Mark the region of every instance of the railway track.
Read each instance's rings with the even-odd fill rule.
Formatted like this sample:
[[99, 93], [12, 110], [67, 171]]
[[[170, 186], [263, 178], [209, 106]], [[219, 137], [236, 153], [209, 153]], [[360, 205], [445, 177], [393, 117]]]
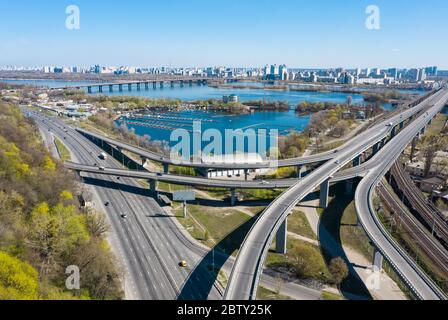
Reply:
[[377, 192], [383, 203], [393, 214], [398, 216], [400, 226], [404, 229], [407, 234], [417, 243], [426, 254], [443, 272], [446, 277], [448, 277], [448, 252], [428, 231], [407, 209], [402, 202], [396, 199], [387, 187], [385, 182], [382, 181], [377, 188]]
[[405, 171], [402, 165], [397, 163], [391, 168], [391, 174], [399, 191], [406, 199], [411, 207], [409, 208], [415, 212], [422, 221], [429, 229], [435, 235], [441, 239], [445, 246], [448, 245], [448, 224], [443, 214], [429, 201], [415, 184], [410, 177]]

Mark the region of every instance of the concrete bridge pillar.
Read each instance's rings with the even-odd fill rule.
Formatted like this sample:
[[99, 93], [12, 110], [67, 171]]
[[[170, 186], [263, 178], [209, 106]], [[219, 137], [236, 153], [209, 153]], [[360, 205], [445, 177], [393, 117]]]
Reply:
[[191, 87], [193, 85], [193, 81], [191, 80], [189, 80], [189, 86]]
[[119, 84], [119, 92], [122, 92], [123, 90], [123, 85], [121, 84]]
[[300, 180], [301, 179], [305, 176], [307, 169], [307, 167], [305, 166], [300, 165], [296, 167], [297, 176]]
[[157, 83], [155, 82], [153, 82], [153, 89], [157, 89]]
[[375, 249], [373, 260], [373, 266], [376, 272], [382, 270], [383, 266], [383, 256], [379, 250]]
[[184, 85], [184, 81], [182, 80], [180, 80], [180, 87], [183, 87]]
[[132, 91], [132, 84], [128, 84], [128, 91]]
[[109, 92], [113, 92], [113, 85], [109, 85]]
[[348, 195], [352, 194], [353, 190], [353, 186], [354, 184], [353, 180], [349, 179], [350, 180], [346, 180], [345, 191], [346, 194]]
[[376, 143], [373, 147], [372, 151], [372, 155], [374, 155], [378, 152], [381, 147], [381, 142]]
[[125, 157], [123, 151], [121, 147], [116, 147], [116, 148], [121, 156], [122, 160], [122, 165], [125, 166]]
[[75, 175], [76, 179], [80, 181], [81, 182], [83, 182], [83, 178], [81, 174], [81, 171], [75, 171]]
[[98, 86], [99, 92], [102, 93], [103, 91], [103, 86], [99, 85], [101, 86]]
[[139, 83], [137, 83], [137, 91], [140, 91], [141, 89], [141, 84]]
[[362, 155], [358, 155], [353, 161], [353, 167], [359, 166], [361, 163], [361, 159]]
[[287, 217], [284, 222], [282, 224], [277, 232], [276, 237], [276, 253], [281, 254], [286, 254], [287, 252]]
[[303, 166], [300, 165], [296, 166], [296, 173], [298, 178], [301, 178], [302, 168], [302, 167]]
[[404, 122], [401, 122], [399, 126], [399, 128], [401, 131], [404, 127]]
[[197, 170], [202, 177], [207, 178], [209, 177], [209, 169], [207, 168], [198, 168]]
[[230, 203], [232, 207], [236, 205], [237, 201], [236, 193], [236, 189], [232, 188], [234, 189], [229, 190], [231, 191], [230, 202]]
[[158, 193], [157, 188], [158, 182], [155, 180], [148, 180], [151, 194], [156, 195]]
[[87, 88], [89, 94], [93, 93], [92, 92], [92, 88], [93, 87], [89, 86]]
[[148, 160], [144, 157], [141, 157], [142, 167], [144, 167], [147, 161]]
[[169, 164], [165, 163], [164, 162], [163, 167], [164, 174], [168, 174], [169, 172]]
[[248, 181], [249, 170], [248, 169], [244, 169], [245, 182], [246, 181]]
[[396, 136], [397, 132], [397, 126], [394, 126], [391, 132], [391, 137], [394, 138]]
[[421, 131], [421, 135], [424, 135], [426, 131], [426, 127], [423, 127]]
[[170, 81], [170, 85], [172, 89], [174, 86], [174, 81]]
[[144, 84], [145, 85], [145, 89], [146, 91], [149, 90], [149, 85], [146, 81]]
[[164, 82], [162, 81], [160, 81], [160, 88], [163, 88], [164, 86]]
[[323, 182], [320, 187], [320, 207], [325, 209], [326, 208], [328, 207], [329, 199], [329, 192], [330, 178], [329, 178]]

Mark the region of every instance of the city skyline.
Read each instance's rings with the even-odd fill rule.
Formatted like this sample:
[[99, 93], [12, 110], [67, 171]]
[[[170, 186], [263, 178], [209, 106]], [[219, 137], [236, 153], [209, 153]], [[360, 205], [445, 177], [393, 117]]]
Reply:
[[[115, 65], [191, 67], [195, 66], [222, 65], [233, 67], [260, 67], [272, 61], [280, 61], [293, 68], [364, 68], [368, 67], [391, 68], [409, 68], [436, 65], [441, 69], [448, 69], [448, 65], [444, 58], [448, 45], [440, 40], [447, 30], [447, 26], [442, 24], [448, 4], [443, 1], [432, 1], [431, 6], [416, 2], [409, 6], [407, 1], [375, 1], [374, 5], [380, 9], [380, 30], [370, 30], [365, 27], [366, 9], [371, 3], [367, 1], [353, 1], [343, 6], [322, 1], [310, 4], [302, 1], [256, 1], [246, 1], [242, 3], [234, 1], [215, 1], [211, 3], [199, 0], [187, 3], [174, 0], [162, 3], [115, 4], [108, 6], [81, 1], [74, 3], [63, 1], [56, 5], [48, 1], [37, 4], [30, 1], [0, 4], [0, 30], [2, 58], [0, 65], [38, 66], [51, 65]], [[80, 10], [80, 30], [68, 30], [65, 25], [67, 6], [76, 4]]]
[[448, 301], [448, 41], [447, 0], [169, 0], [157, 1], [17, 0], [0, 2], [0, 302], [17, 309], [10, 301], [144, 301], [148, 306], [155, 301], [156, 312], [179, 318], [261, 317], [287, 320], [305, 301]]

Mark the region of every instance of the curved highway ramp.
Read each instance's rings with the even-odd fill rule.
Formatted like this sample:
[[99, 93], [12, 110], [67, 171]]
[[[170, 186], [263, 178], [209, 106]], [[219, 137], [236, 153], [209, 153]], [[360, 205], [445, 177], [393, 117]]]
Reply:
[[[447, 97], [446, 90], [440, 90], [433, 95], [416, 106], [397, 115], [387, 121], [374, 126], [356, 137], [342, 147], [332, 161], [326, 163], [286, 191], [265, 210], [255, 223], [241, 246], [228, 283], [224, 299], [231, 300], [240, 300], [255, 299], [264, 262], [270, 246], [277, 232], [282, 226], [291, 210], [308, 194], [313, 191], [320, 185], [324, 188], [328, 187], [328, 181], [343, 167], [363, 152], [377, 144], [390, 134], [394, 136], [396, 126], [419, 112], [429, 108], [436, 103], [436, 107], [431, 107], [431, 115], [435, 115], [443, 106]], [[378, 226], [374, 227], [365, 214], [361, 213], [366, 227], [371, 227], [370, 235], [374, 240], [379, 233]], [[415, 134], [422, 128], [417, 128], [417, 124], [423, 126], [431, 119], [426, 115], [420, 117], [418, 123], [407, 127]], [[395, 144], [395, 138], [389, 143], [390, 149], [400, 152]], [[422, 298], [437, 298], [438, 295], [423, 293]], [[389, 259], [393, 262], [396, 255], [388, 255]], [[380, 241], [377, 246], [382, 246], [384, 241]], [[395, 264], [399, 270], [402, 265]], [[383, 240], [388, 243], [390, 239]], [[382, 152], [383, 158], [386, 153]], [[384, 162], [389, 158], [385, 157]]]

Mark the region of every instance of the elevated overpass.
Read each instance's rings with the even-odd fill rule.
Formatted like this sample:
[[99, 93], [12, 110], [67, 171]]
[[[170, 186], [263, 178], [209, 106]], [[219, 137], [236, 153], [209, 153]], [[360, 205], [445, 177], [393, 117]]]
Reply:
[[439, 101], [424, 115], [419, 117], [414, 123], [403, 130], [394, 140], [378, 153], [375, 157], [382, 160], [376, 167], [372, 168], [366, 176], [360, 183], [357, 189], [355, 197], [355, 202], [356, 208], [360, 222], [374, 246], [383, 257], [387, 259], [396, 272], [418, 299], [432, 300], [447, 299], [444, 294], [425, 273], [408, 255], [399, 245], [388, 232], [382, 224], [377, 215], [373, 202], [373, 198], [375, 193], [375, 189], [388, 170], [392, 167], [406, 147], [444, 107], [448, 97], [446, 90], [444, 90], [441, 95]]
[[[64, 167], [72, 171], [98, 174], [103, 175], [141, 179], [158, 182], [163, 182], [175, 185], [205, 187], [227, 189], [284, 189], [288, 188], [296, 184], [300, 179], [296, 178], [292, 179], [276, 179], [264, 180], [242, 181], [226, 179], [208, 179], [200, 177], [153, 173], [146, 171], [141, 171], [124, 169], [108, 168], [99, 168], [98, 166], [86, 165], [68, 161], [64, 163]], [[336, 174], [329, 182], [333, 183], [364, 176], [370, 166], [368, 162], [364, 164], [353, 168], [351, 168]]]
[[96, 88], [98, 93], [102, 93], [104, 88], [108, 88], [109, 92], [113, 92], [115, 87], [117, 87], [119, 92], [123, 92], [123, 87], [127, 87], [127, 90], [131, 92], [135, 85], [136, 91], [140, 91], [143, 87], [145, 90], [149, 90], [150, 84], [155, 90], [158, 84], [162, 89], [165, 83], [169, 83], [171, 87], [174, 87], [174, 84], [178, 83], [182, 87], [186, 85], [192, 86], [195, 82], [197, 85], [204, 85], [208, 83], [209, 79], [206, 77], [175, 77], [169, 78], [165, 78], [150, 80], [131, 80], [127, 81], [107, 82], [94, 82], [90, 84], [76, 85], [59, 87], [51, 88], [51, 90], [67, 90], [74, 89], [78, 90], [83, 89], [87, 89], [88, 93], [92, 93], [94, 88]]
[[[205, 170], [245, 170], [247, 176], [247, 170], [264, 169], [268, 169], [272, 167], [272, 163], [268, 162], [250, 163], [209, 163], [179, 162], [174, 162], [171, 158], [161, 154], [144, 149], [134, 145], [82, 129], [76, 128], [77, 131], [86, 137], [94, 141], [107, 144], [115, 147], [120, 151], [125, 150], [141, 157], [143, 163], [149, 160], [162, 164], [164, 167], [164, 173], [169, 173], [169, 165], [175, 165]], [[280, 168], [285, 167], [297, 167], [299, 173], [303, 166], [315, 164], [321, 164], [332, 159], [339, 150], [337, 148], [332, 150], [313, 155], [287, 159], [281, 159], [276, 162], [275, 166]], [[435, 92], [432, 91], [407, 104], [403, 105], [402, 109], [412, 108], [421, 103], [431, 96]], [[400, 114], [401, 110], [396, 110], [390, 114], [391, 117]], [[376, 126], [377, 120], [368, 127]], [[402, 128], [404, 124], [404, 120], [398, 125]], [[397, 128], [392, 129], [396, 130]]]
[[[263, 212], [255, 223], [242, 244], [229, 279], [224, 299], [231, 300], [240, 300], [255, 299], [259, 281], [265, 259], [273, 239], [277, 235], [277, 242], [283, 243], [285, 235], [282, 231], [286, 229], [287, 217], [294, 207], [307, 195], [320, 186], [321, 190], [321, 205], [328, 197], [329, 181], [346, 165], [357, 158], [362, 153], [370, 148], [374, 148], [374, 153], [379, 152], [378, 144], [382, 143], [389, 135], [395, 137], [397, 127], [403, 128], [403, 122], [430, 107], [432, 118], [438, 113], [448, 98], [446, 90], [437, 90], [435, 93], [417, 105], [386, 121], [376, 125], [365, 131], [340, 148], [338, 153], [334, 156], [333, 160], [326, 163], [286, 191], [279, 197]], [[418, 121], [418, 126], [413, 124], [407, 127], [420, 132], [431, 119], [426, 113], [417, 119], [424, 118], [427, 122]], [[395, 139], [391, 141], [388, 149], [396, 150]], [[278, 233], [283, 237], [279, 239]], [[435, 103], [438, 107], [432, 107]], [[434, 298], [435, 295], [428, 295]]]
[[[77, 131], [86, 137], [93, 139], [99, 142], [103, 142], [116, 147], [119, 150], [125, 150], [141, 157], [143, 163], [149, 160], [165, 165], [165, 173], [167, 173], [167, 169], [169, 165], [188, 167], [200, 169], [229, 170], [243, 170], [266, 169], [271, 168], [272, 164], [268, 162], [250, 163], [207, 163], [183, 162], [173, 161], [171, 158], [158, 153], [152, 152], [124, 142], [95, 133], [90, 132], [76, 127]], [[335, 150], [330, 151], [314, 155], [294, 158], [282, 160], [278, 160], [277, 167], [293, 167], [325, 162], [333, 158]]]

